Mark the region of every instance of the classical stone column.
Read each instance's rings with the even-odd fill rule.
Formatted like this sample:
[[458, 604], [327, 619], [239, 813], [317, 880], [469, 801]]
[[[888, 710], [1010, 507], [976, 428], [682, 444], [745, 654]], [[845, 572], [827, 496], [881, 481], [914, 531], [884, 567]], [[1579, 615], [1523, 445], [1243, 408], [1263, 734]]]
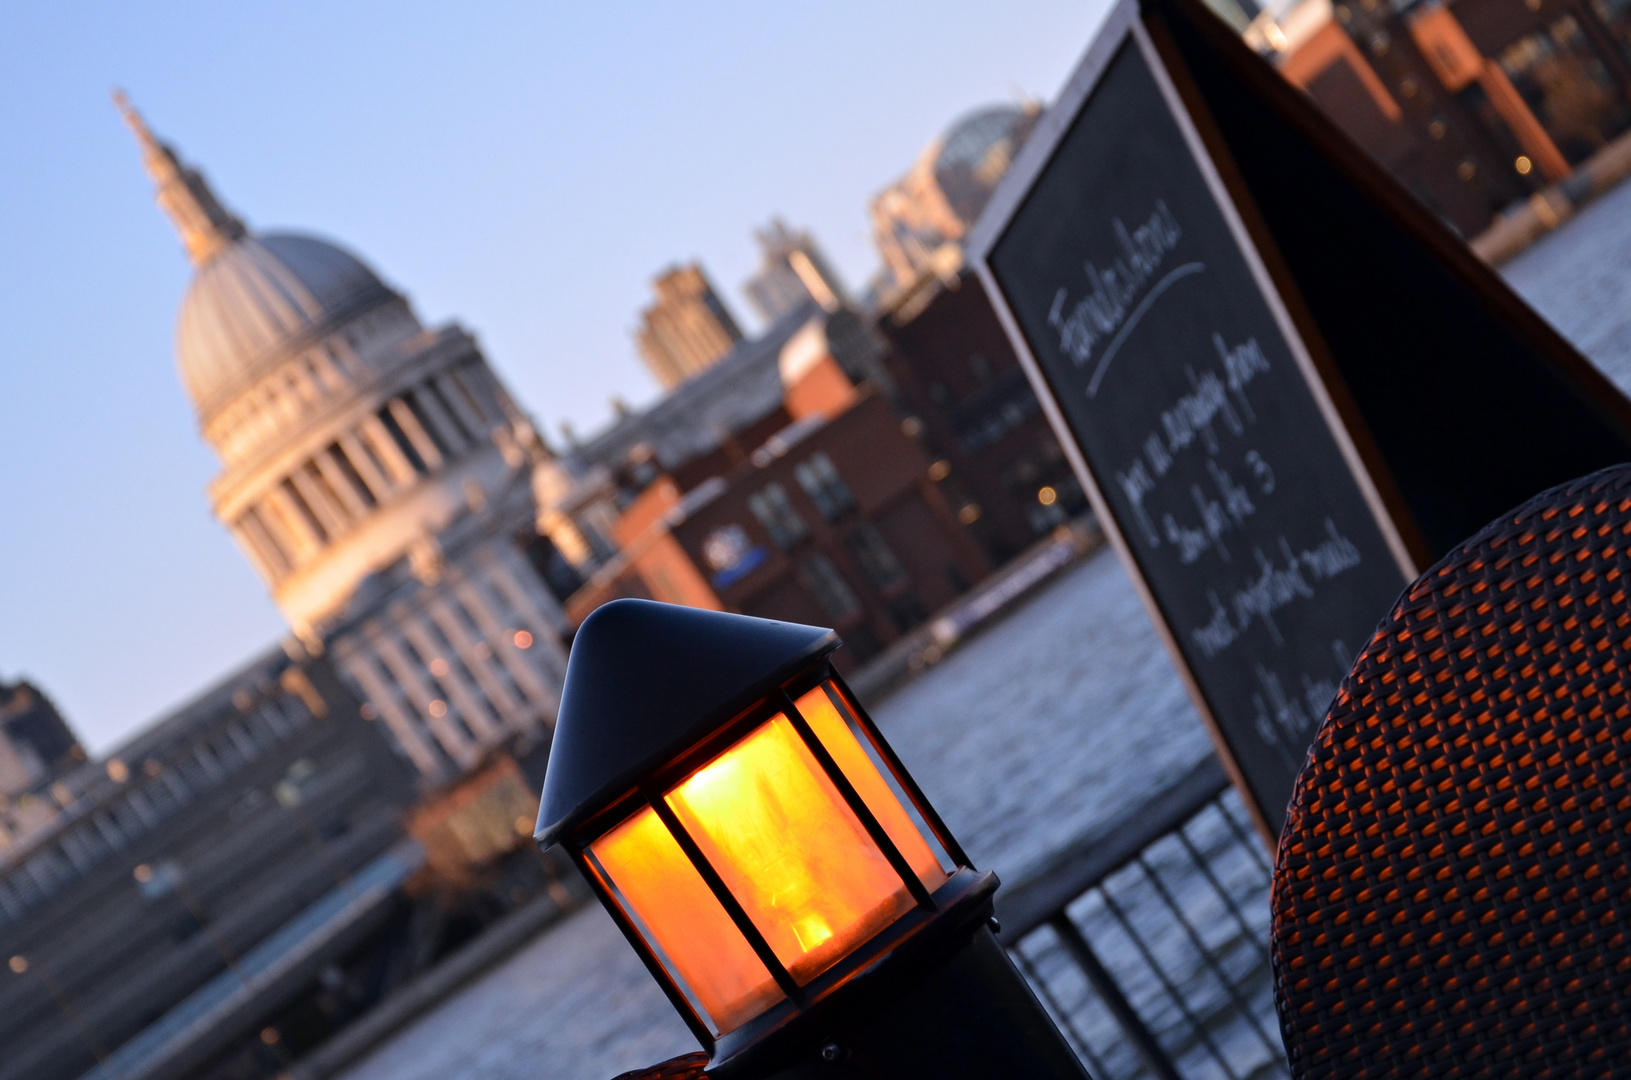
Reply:
[[466, 390], [456, 382], [451, 372], [445, 370], [434, 377], [433, 381], [451, 410], [457, 414], [459, 418], [476, 439], [483, 439], [488, 434], [489, 422], [476, 411], [472, 399]]
[[268, 584], [275, 584], [281, 575], [263, 550], [260, 542], [247, 526], [246, 516], [228, 526], [235, 540], [248, 557], [256, 570]]
[[337, 442], [344, 454], [371, 490], [377, 502], [385, 502], [398, 486], [376, 463], [375, 457], [363, 444], [357, 435], [346, 431], [337, 437]]
[[442, 437], [443, 443], [449, 447], [449, 456], [457, 456], [468, 448], [472, 441], [461, 430], [459, 426], [450, 416], [439, 399], [439, 395], [430, 391], [427, 384], [423, 384], [414, 391], [415, 398], [427, 416], [429, 422]]
[[445, 693], [451, 706], [456, 706], [459, 714], [481, 743], [485, 746], [497, 741], [502, 732], [489, 715], [487, 709], [459, 673], [459, 666], [452, 661], [457, 658], [446, 655], [448, 651], [427, 630], [420, 616], [403, 618], [400, 625], [405, 636], [430, 666], [430, 675]]
[[395, 398], [388, 404], [387, 408], [430, 471], [434, 472], [442, 466], [443, 455], [407, 404], [400, 398]]
[[[420, 672], [419, 664], [410, 658], [394, 634], [382, 632], [371, 643], [378, 654], [443, 748], [462, 770], [470, 768], [479, 760], [480, 750], [472, 740], [459, 728], [447, 703], [436, 696]], [[432, 703], [442, 701], [441, 716], [437, 715]]]
[[523, 628], [500, 621], [484, 593], [487, 586], [478, 576], [473, 575], [452, 584], [453, 591], [477, 624], [499, 663], [503, 665], [526, 699], [526, 712], [505, 719], [516, 729], [525, 727], [544, 705], [554, 706], [554, 696], [513, 641], [515, 630]]
[[355, 488], [353, 480], [333, 459], [329, 450], [325, 449], [316, 454], [314, 461], [329, 487], [343, 503], [344, 508], [352, 519], [361, 522], [370, 512], [372, 507]]
[[427, 602], [427, 610], [446, 639], [452, 644], [467, 668], [480, 685], [487, 699], [506, 721], [522, 712], [524, 704], [517, 696], [518, 688], [514, 690], [495, 671], [496, 660], [491, 643], [472, 637], [463, 622], [459, 619], [446, 598], [439, 594]]
[[361, 434], [388, 469], [392, 471], [396, 487], [408, 488], [417, 481], [418, 473], [384, 425], [377, 416], [371, 414], [363, 422], [360, 428]]
[[349, 528], [349, 515], [345, 514], [344, 508], [333, 505], [328, 495], [309, 477], [303, 464], [293, 469], [288, 478], [312, 512], [316, 516], [332, 542]]
[[423, 775], [434, 781], [445, 776], [446, 767], [434, 748], [421, 733], [421, 722], [402, 707], [378, 673], [366, 644], [354, 639], [335, 651], [345, 671], [376, 710], [406, 754]]

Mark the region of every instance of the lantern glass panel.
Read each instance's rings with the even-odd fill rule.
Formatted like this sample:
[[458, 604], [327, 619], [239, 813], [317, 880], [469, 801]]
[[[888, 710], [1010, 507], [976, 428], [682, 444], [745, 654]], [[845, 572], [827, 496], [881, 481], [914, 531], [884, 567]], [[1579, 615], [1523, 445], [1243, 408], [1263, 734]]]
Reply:
[[784, 998], [781, 990], [655, 812], [647, 806], [589, 845], [589, 854], [628, 915], [679, 986], [703, 1012], [717, 1035], [729, 1032]]
[[825, 683], [797, 698], [796, 707], [909, 864], [931, 892], [948, 878], [948, 870], [936, 855], [892, 788], [836, 707], [829, 692], [830, 683]]
[[797, 983], [804, 985], [914, 906], [906, 886], [854, 815], [787, 718], [778, 714], [681, 781], [666, 795], [669, 805]]

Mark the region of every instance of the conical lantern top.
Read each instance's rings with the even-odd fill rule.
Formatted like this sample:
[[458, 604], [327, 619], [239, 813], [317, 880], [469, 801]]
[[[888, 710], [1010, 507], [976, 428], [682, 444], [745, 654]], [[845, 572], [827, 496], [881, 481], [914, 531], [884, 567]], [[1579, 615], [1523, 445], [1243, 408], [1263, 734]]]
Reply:
[[838, 647], [840, 638], [830, 629], [625, 598], [604, 605], [592, 613], [578, 631], [571, 650], [535, 835], [541, 845], [550, 845], [652, 771]]

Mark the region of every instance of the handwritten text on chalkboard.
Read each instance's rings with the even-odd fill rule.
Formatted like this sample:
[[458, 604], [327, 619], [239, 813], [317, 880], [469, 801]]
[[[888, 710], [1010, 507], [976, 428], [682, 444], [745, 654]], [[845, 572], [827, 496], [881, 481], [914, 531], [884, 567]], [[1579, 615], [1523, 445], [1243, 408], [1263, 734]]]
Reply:
[[1124, 548], [1214, 720], [1274, 828], [1308, 743], [1351, 659], [1404, 583], [1379, 523], [1312, 392], [1289, 327], [1281, 323], [1138, 49], [1126, 44], [1106, 70], [987, 256], [989, 270], [1125, 544]]

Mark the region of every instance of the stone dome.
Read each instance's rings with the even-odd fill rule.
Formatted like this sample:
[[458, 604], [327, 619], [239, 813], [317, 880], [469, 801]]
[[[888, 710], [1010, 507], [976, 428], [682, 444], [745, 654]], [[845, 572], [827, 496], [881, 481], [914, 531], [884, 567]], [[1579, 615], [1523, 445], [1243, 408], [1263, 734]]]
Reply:
[[177, 327], [177, 356], [182, 382], [202, 420], [226, 403], [234, 393], [287, 354], [374, 306], [398, 298], [368, 266], [351, 254], [326, 241], [293, 233], [244, 234], [222, 247], [200, 265], [182, 303]]
[[983, 108], [961, 118], [938, 143], [931, 145], [925, 156], [937, 184], [951, 209], [965, 228], [971, 227], [1036, 122], [1040, 110], [1032, 102], [1021, 106], [999, 105]]

